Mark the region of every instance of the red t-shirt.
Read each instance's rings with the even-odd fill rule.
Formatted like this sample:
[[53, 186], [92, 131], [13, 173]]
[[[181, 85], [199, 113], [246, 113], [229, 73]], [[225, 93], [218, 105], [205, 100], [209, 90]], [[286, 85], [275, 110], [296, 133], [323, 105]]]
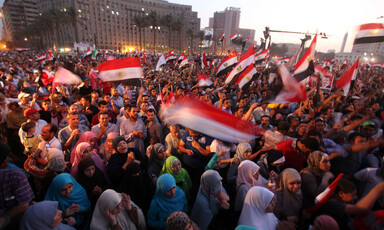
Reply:
[[299, 172], [303, 169], [307, 161], [307, 159], [309, 155], [308, 153], [303, 153], [297, 150], [296, 144], [296, 140], [287, 140], [276, 144], [276, 149], [284, 153], [285, 159], [285, 163], [279, 169], [283, 170], [287, 168], [293, 168], [297, 170]]

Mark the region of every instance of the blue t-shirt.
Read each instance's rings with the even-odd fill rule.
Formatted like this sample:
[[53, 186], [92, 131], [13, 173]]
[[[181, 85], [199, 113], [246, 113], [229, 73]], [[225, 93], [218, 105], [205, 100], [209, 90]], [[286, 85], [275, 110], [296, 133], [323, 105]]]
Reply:
[[[201, 154], [197, 149], [192, 146], [192, 143], [194, 139], [190, 134], [189, 131], [185, 132], [181, 139], [185, 144], [185, 148], [188, 149], [192, 150], [194, 153], [193, 157], [186, 154], [185, 154], [183, 158], [183, 163], [192, 168], [204, 168], [207, 163], [209, 159], [209, 158], [202, 155]], [[213, 138], [210, 137], [203, 134], [200, 134], [199, 138], [196, 140], [200, 145], [202, 148], [206, 149], [206, 147], [211, 145]]]

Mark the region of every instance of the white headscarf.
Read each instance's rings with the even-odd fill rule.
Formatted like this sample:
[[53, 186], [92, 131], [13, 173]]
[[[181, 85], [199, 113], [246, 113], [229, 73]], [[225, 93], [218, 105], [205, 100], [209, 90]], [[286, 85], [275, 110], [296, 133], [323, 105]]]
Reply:
[[[101, 194], [97, 202], [92, 218], [90, 229], [95, 230], [103, 230], [110, 229], [108, 220], [104, 214], [106, 208], [113, 209], [121, 202], [122, 198], [121, 194], [111, 189], [108, 189]], [[120, 226], [124, 230], [128, 230], [145, 229], [145, 222], [143, 214], [140, 208], [134, 204], [131, 200], [131, 204], [138, 208], [138, 213], [139, 225], [137, 229], [135, 225], [131, 220], [126, 212], [123, 207], [121, 211], [117, 216], [117, 219]]]
[[278, 224], [278, 220], [274, 214], [265, 212], [266, 209], [275, 195], [267, 189], [263, 187], [255, 186], [250, 189], [247, 194], [245, 199], [244, 204], [239, 220], [238, 225], [246, 225], [254, 227], [257, 229], [268, 230], [276, 230], [277, 224]]
[[252, 161], [248, 160], [243, 160], [240, 164], [238, 168], [238, 176], [236, 181], [237, 189], [238, 189], [241, 184], [245, 184], [250, 188], [254, 186], [260, 186], [264, 187], [265, 183], [267, 183], [266, 179], [264, 179], [260, 174], [258, 179], [256, 180], [253, 176], [258, 172], [260, 168], [257, 164]]

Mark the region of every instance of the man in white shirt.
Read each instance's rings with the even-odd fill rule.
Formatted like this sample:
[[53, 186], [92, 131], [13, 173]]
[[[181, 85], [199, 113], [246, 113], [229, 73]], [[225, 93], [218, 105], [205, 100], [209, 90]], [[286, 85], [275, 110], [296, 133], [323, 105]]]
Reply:
[[36, 151], [33, 155], [40, 164], [46, 165], [48, 162], [48, 151], [53, 148], [57, 149], [62, 150], [62, 147], [60, 142], [55, 136], [58, 130], [57, 126], [53, 124], [46, 124], [42, 129], [41, 136], [43, 140], [43, 141], [39, 143], [38, 149]]

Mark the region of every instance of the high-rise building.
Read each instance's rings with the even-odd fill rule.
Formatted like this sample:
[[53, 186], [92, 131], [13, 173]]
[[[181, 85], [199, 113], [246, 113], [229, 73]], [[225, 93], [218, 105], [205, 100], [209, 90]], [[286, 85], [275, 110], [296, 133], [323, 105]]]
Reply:
[[[197, 16], [197, 12], [192, 12], [192, 6], [171, 3], [161, 0], [50, 0], [7, 0], [4, 6], [9, 2], [18, 2], [17, 8], [12, 5], [12, 10], [8, 10], [4, 14], [14, 15], [9, 24], [18, 27], [22, 23], [28, 25], [34, 18], [26, 14], [31, 11], [36, 16], [40, 16], [45, 14], [53, 8], [67, 15], [59, 19], [52, 18], [53, 26], [50, 31], [43, 33], [43, 27], [41, 35], [45, 48], [56, 47], [57, 49], [62, 48], [73, 47], [75, 42], [88, 44], [91, 46], [95, 45], [97, 49], [102, 49], [118, 51], [124, 51], [138, 47], [150, 50], [167, 50], [171, 48], [177, 50], [186, 50], [193, 51], [198, 49], [199, 40], [197, 35], [200, 29], [200, 20]], [[142, 18], [153, 15], [151, 12], [156, 12], [156, 20], [153, 20], [145, 26], [139, 26], [137, 22], [134, 18]], [[170, 24], [162, 23], [166, 15], [172, 15], [167, 19], [172, 19]], [[24, 8], [18, 5], [23, 3]], [[27, 5], [27, 3], [31, 2], [35, 3]], [[17, 16], [22, 19], [16, 20]]]
[[216, 12], [214, 14], [213, 20], [214, 40], [216, 43], [224, 31], [225, 35], [225, 41], [224, 45], [226, 49], [235, 47], [234, 46], [229, 38], [232, 34], [236, 33], [241, 36], [245, 38], [251, 36], [251, 41], [254, 40], [255, 30], [239, 28], [240, 20], [240, 12], [241, 14], [240, 8], [231, 7], [227, 7], [224, 11]]
[[23, 40], [23, 36], [22, 31], [28, 26], [32, 24], [32, 23], [38, 15], [38, 13], [36, 5], [36, 1], [32, 0], [6, 0], [3, 4], [2, 10], [3, 16], [2, 14], [2, 19], [3, 27], [2, 32], [3, 40], [9, 41], [13, 41], [18, 39]]

